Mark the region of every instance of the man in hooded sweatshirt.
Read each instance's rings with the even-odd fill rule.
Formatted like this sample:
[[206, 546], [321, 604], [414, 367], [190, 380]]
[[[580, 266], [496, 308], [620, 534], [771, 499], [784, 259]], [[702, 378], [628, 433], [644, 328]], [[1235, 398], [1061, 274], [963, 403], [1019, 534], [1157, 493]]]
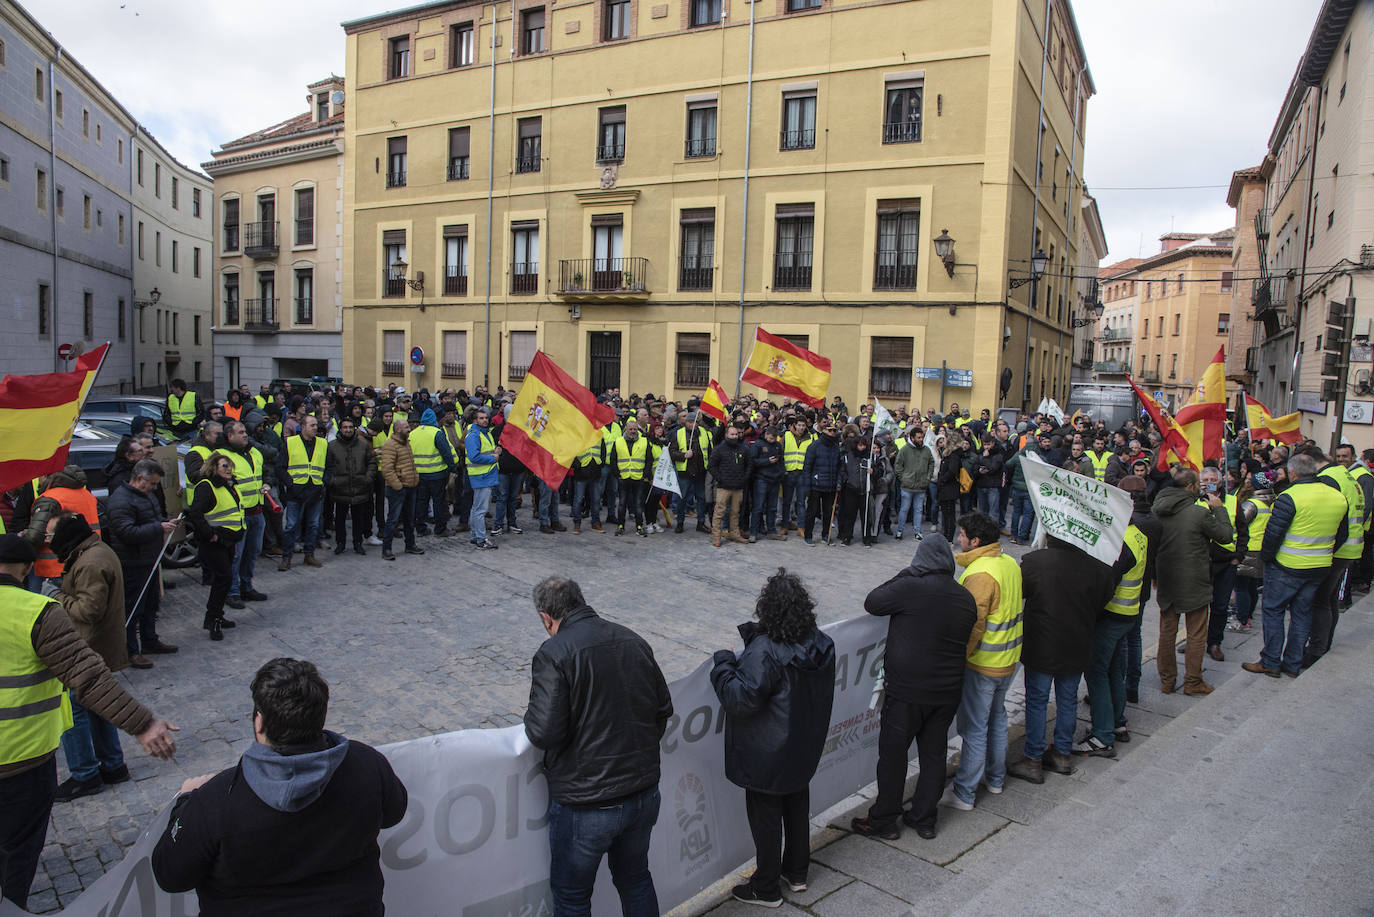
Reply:
[[338, 917], [371, 917], [384, 914], [378, 831], [398, 824], [407, 809], [408, 793], [384, 756], [367, 745], [324, 729], [330, 689], [311, 662], [277, 657], [259, 669], [252, 682], [254, 742], [233, 768], [185, 781], [150, 861], [155, 879], [166, 892], [197, 891], [202, 915], [273, 915], [328, 914]]
[[[922, 539], [909, 566], [867, 595], [865, 611], [889, 618], [884, 668], [884, 696], [878, 744], [877, 795], [866, 817], [853, 819], [853, 829], [858, 834], [894, 839], [900, 836], [899, 818], [927, 840], [936, 837], [937, 805], [944, 784], [947, 737], [962, 696], [968, 642], [979, 613], [972, 594], [955, 580], [955, 559], [949, 543], [938, 533]], [[911, 741], [916, 740], [920, 770], [910, 810], [903, 813], [902, 804]]]

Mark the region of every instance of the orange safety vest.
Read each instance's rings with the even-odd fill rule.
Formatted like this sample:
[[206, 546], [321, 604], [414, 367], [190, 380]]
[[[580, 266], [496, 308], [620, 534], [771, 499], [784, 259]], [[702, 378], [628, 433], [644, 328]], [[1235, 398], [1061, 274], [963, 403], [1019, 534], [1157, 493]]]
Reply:
[[[101, 533], [98, 505], [95, 497], [88, 489], [80, 488], [49, 487], [39, 498], [50, 497], [58, 502], [64, 510], [76, 512], [83, 516], [97, 534]], [[64, 568], [63, 564], [52, 551], [46, 539], [37, 552], [37, 558], [33, 567], [35, 575], [46, 578], [56, 578], [62, 576]]]
[[223, 406], [224, 417], [236, 420], [240, 420], [244, 409], [243, 405], [235, 407], [226, 402]]

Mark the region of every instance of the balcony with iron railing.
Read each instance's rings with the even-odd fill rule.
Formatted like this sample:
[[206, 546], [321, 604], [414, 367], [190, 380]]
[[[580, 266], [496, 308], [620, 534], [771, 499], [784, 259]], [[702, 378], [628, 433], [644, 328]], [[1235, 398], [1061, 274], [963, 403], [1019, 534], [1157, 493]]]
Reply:
[[386, 187], [389, 189], [394, 188], [405, 187], [407, 183], [407, 174], [405, 170], [395, 170], [386, 172]]
[[784, 151], [792, 150], [813, 149], [815, 145], [815, 129], [785, 131], [780, 131], [780, 149]]
[[680, 265], [678, 290], [683, 291], [709, 291], [713, 289], [713, 266], [711, 257], [698, 258], [684, 257]]
[[399, 360], [382, 360], [382, 376], [399, 376], [403, 375], [403, 361]]
[[1140, 380], [1145, 383], [1156, 384], [1160, 383], [1161, 379], [1161, 375], [1159, 370], [1145, 370], [1140, 375]]
[[716, 139], [714, 135], [707, 137], [693, 138], [685, 140], [685, 158], [702, 158], [715, 156], [716, 150]]
[[597, 145], [596, 150], [596, 162], [601, 163], [622, 162], [625, 157], [625, 144], [623, 143], [601, 144]]
[[248, 257], [263, 259], [276, 257], [279, 250], [278, 223], [273, 220], [244, 223], [244, 252]]
[[226, 299], [223, 303], [223, 324], [227, 326], [236, 326], [240, 324], [240, 318], [241, 314], [240, 307], [240, 299], [234, 298], [232, 299]]
[[601, 258], [560, 260], [557, 293], [561, 297], [573, 299], [615, 301], [643, 301], [650, 296], [648, 281], [649, 259], [631, 257], [627, 258]]
[[464, 363], [450, 362], [443, 362], [441, 365], [441, 374], [443, 378], [465, 378], [466, 374], [466, 366]]
[[1101, 341], [1117, 341], [1130, 340], [1133, 336], [1133, 329], [1121, 327], [1123, 328], [1109, 328], [1104, 330], [1100, 336]]
[[297, 219], [295, 222], [295, 246], [309, 246], [314, 244], [314, 221], [312, 217], [305, 219]]
[[539, 266], [537, 262], [513, 262], [511, 268], [511, 275], [510, 292], [514, 295], [531, 295], [538, 292], [539, 282]]
[[454, 296], [466, 295], [468, 287], [468, 278], [464, 269], [457, 265], [449, 265], [444, 268], [443, 287], [443, 295]]
[[[873, 289], [877, 291], [890, 291], [913, 290], [917, 289], [918, 266], [914, 263], [902, 264], [890, 263], [875, 265]], [[810, 287], [808, 278], [806, 289]]]
[[921, 125], [920, 120], [888, 123], [883, 124], [882, 142], [886, 144], [919, 142], [921, 138]]
[[308, 297], [297, 297], [294, 301], [295, 310], [294, 313], [294, 323], [297, 325], [308, 325], [313, 324], [313, 300]]
[[447, 181], [467, 180], [470, 176], [470, 162], [469, 157], [457, 157], [450, 159], [447, 170]]
[[1252, 301], [1255, 319], [1263, 325], [1266, 336], [1276, 334], [1289, 324], [1293, 315], [1293, 297], [1296, 290], [1296, 278], [1293, 273], [1281, 275], [1274, 275], [1253, 281], [1252, 288]]
[[1128, 360], [1105, 360], [1093, 362], [1092, 368], [1095, 373], [1102, 374], [1123, 374], [1130, 371], [1130, 365]]
[[785, 256], [779, 255], [775, 256], [772, 288], [776, 291], [809, 291], [812, 286], [812, 264], [808, 263], [799, 263], [795, 255], [790, 254]]
[[407, 285], [404, 278], [391, 276], [389, 271], [383, 278], [383, 296], [390, 298], [397, 298], [406, 296]]
[[247, 332], [276, 332], [279, 328], [277, 310], [278, 298], [256, 298], [243, 300], [244, 320], [243, 328]]

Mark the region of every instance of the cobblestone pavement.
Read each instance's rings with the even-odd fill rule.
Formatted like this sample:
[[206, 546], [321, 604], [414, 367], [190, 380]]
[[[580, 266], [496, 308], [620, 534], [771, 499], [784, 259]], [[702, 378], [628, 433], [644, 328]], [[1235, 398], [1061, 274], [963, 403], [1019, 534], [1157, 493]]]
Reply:
[[[900, 543], [886, 536], [875, 547], [806, 546], [799, 537], [712, 549], [708, 535], [695, 533], [616, 537], [609, 531], [541, 535], [533, 524], [521, 535], [502, 535], [500, 551], [474, 551], [464, 537], [419, 539], [425, 556], [400, 555], [388, 564], [374, 546], [366, 557], [334, 554], [328, 541], [318, 551], [323, 570], [294, 565], [289, 572], [277, 573], [275, 560], [260, 559], [254, 584], [271, 599], [229, 614], [239, 625], [213, 644], [200, 627], [206, 595], [197, 570], [169, 572], [158, 632], [182, 650], [176, 655], [155, 657], [155, 669], [125, 671], [119, 676], [139, 700], [180, 727], [175, 762], [152, 760], [126, 735], [122, 743], [134, 780], [73, 802], [56, 804], [29, 907], [38, 914], [59, 910], [120, 858], [186, 778], [232, 766], [251, 741], [249, 682], [257, 666], [284, 654], [314, 660], [331, 685], [330, 728], [368, 743], [380, 744], [467, 728], [495, 728], [520, 723], [528, 697], [528, 663], [544, 636], [531, 604], [532, 587], [547, 574], [568, 574], [579, 581], [592, 607], [639, 632], [650, 642], [669, 681], [686, 675], [720, 647], [739, 645], [735, 626], [752, 615], [754, 599], [766, 576], [783, 564], [803, 575], [816, 598], [822, 624], [860, 615], [865, 592], [906, 565], [915, 547], [910, 535]], [[1019, 683], [1010, 706], [1019, 711]], [[1147, 614], [1146, 646], [1154, 640]], [[67, 776], [59, 753], [59, 781]]]

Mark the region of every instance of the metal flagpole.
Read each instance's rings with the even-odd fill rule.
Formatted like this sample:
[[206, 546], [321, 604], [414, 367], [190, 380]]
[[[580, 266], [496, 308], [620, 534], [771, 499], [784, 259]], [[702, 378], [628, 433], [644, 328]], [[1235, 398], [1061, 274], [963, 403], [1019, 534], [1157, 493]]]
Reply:
[[[153, 577], [158, 574], [168, 545], [177, 529], [175, 528], [165, 536], [158, 558], [144, 584], [126, 619], [125, 628], [129, 625]], [[180, 524], [176, 527], [180, 529]]]

